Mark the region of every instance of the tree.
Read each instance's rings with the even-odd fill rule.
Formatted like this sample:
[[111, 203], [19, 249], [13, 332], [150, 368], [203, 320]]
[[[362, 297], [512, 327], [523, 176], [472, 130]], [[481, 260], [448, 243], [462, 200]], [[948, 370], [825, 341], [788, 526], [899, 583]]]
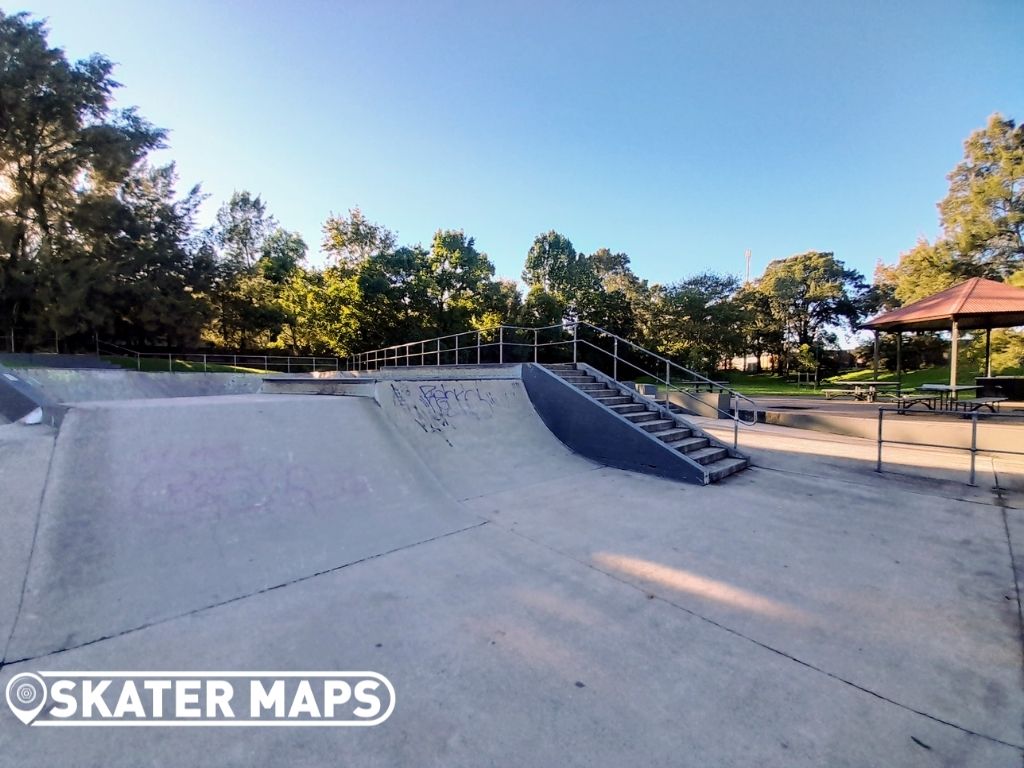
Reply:
[[577, 252], [568, 238], [552, 230], [536, 237], [528, 253], [521, 279], [531, 288], [538, 287], [557, 297], [564, 306], [567, 319], [582, 319], [581, 315], [594, 304], [594, 295], [600, 291], [600, 282], [588, 257]]
[[979, 276], [999, 280], [1005, 279], [1024, 264], [1024, 128], [997, 114], [990, 117], [986, 127], [971, 134], [964, 144], [964, 158], [948, 176], [950, 190], [939, 206], [943, 233], [933, 244], [921, 239], [913, 249], [901, 254], [897, 265], [876, 270], [875, 282], [879, 289], [891, 293], [899, 303], [910, 303], [971, 277]]
[[972, 260], [989, 277], [1004, 278], [1024, 265], [1024, 126], [1016, 126], [1013, 121], [994, 113], [985, 127], [973, 133], [964, 143], [964, 158], [948, 176], [950, 185], [948, 195], [939, 205], [944, 235], [952, 244], [960, 258]]
[[863, 276], [855, 270], [849, 269], [830, 252], [810, 252], [771, 262], [757, 283], [757, 288], [768, 297], [772, 311], [787, 339], [798, 346], [805, 344], [813, 346], [822, 342], [824, 332], [831, 326], [845, 325], [852, 330], [862, 314], [864, 298], [867, 288]]
[[277, 227], [267, 236], [262, 245], [260, 258], [257, 265], [262, 276], [271, 282], [279, 284], [284, 283], [291, 274], [296, 271], [306, 258], [307, 246], [299, 234]]
[[7, 15], [0, 11], [0, 186], [5, 190], [0, 206], [2, 253], [0, 257], [0, 321], [12, 329], [21, 316], [31, 313], [38, 273], [46, 273], [47, 285], [69, 288], [60, 309], [62, 317], [49, 325], [64, 327], [77, 310], [88, 311], [84, 305], [73, 306], [87, 298], [80, 281], [100, 278], [103, 270], [61, 274], [64, 257], [57, 248], [75, 240], [69, 233], [69, 217], [82, 191], [102, 194], [117, 186], [148, 150], [161, 146], [166, 132], [151, 126], [132, 109], [114, 110], [109, 103], [118, 84], [111, 78], [112, 63], [100, 55], [71, 63], [60, 49], [48, 47], [46, 26], [23, 13]]
[[471, 317], [483, 309], [488, 287], [496, 270], [486, 254], [480, 253], [475, 247], [475, 241], [460, 230], [438, 230], [435, 234], [426, 263], [429, 273], [427, 292], [434, 307], [434, 329], [440, 336], [469, 328]]
[[216, 217], [216, 238], [222, 249], [224, 259], [240, 269], [252, 269], [262, 254], [266, 239], [276, 227], [276, 221], [266, 213], [266, 206], [258, 194], [255, 198], [249, 191], [235, 191], [231, 197], [218, 211]]
[[710, 273], [704, 273], [659, 290], [656, 297], [655, 337], [659, 340], [658, 351], [677, 360], [687, 367], [700, 371], [714, 372], [722, 361], [741, 350], [743, 339], [740, 329], [740, 306], [732, 299], [739, 285], [734, 277]]
[[396, 237], [391, 231], [380, 225], [367, 220], [359, 208], [355, 207], [349, 211], [348, 216], [336, 216], [332, 214], [326, 221], [323, 227], [324, 238], [322, 247], [335, 264], [344, 268], [356, 269], [374, 255], [385, 254], [393, 250], [396, 245]]

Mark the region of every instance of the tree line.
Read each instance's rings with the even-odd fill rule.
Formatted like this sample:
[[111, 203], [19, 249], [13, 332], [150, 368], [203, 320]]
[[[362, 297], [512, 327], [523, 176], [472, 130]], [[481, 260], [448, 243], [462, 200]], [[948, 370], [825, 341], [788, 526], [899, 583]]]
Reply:
[[[745, 285], [732, 276], [706, 272], [666, 285], [650, 283], [633, 272], [629, 255], [602, 247], [590, 254], [577, 251], [568, 237], [554, 230], [538, 235], [527, 250], [520, 281], [497, 278], [491, 259], [464, 230], [438, 230], [429, 244], [401, 244], [393, 232], [355, 209], [325, 219], [321, 247], [327, 265], [311, 266], [303, 238], [279, 224], [261, 195], [239, 190], [221, 206], [211, 227], [198, 227], [197, 210], [205, 198], [198, 185], [180, 194], [174, 165], [154, 166], [149, 153], [166, 145], [166, 131], [150, 124], [134, 109], [114, 109], [111, 102], [117, 86], [110, 61], [98, 55], [74, 63], [47, 42], [46, 26], [25, 14], [0, 15], [0, 185], [0, 328], [8, 348], [88, 350], [96, 337], [135, 348], [273, 350], [294, 354], [339, 355], [499, 324], [541, 327], [581, 319], [650, 347], [696, 370], [712, 371], [734, 355], [769, 356], [775, 369], [817, 365], [839, 349], [838, 333], [880, 309], [914, 299], [916, 288], [979, 272], [1007, 280], [1021, 267], [1020, 224], [1021, 131], [1010, 121], [994, 118], [950, 179], [959, 201], [941, 206], [948, 235], [935, 244], [921, 243], [892, 267], [879, 267], [872, 284], [829, 252], [811, 251], [771, 262], [760, 278]], [[977, 175], [978, 164], [991, 163], [1012, 177], [1010, 196], [999, 197], [1005, 182]]]

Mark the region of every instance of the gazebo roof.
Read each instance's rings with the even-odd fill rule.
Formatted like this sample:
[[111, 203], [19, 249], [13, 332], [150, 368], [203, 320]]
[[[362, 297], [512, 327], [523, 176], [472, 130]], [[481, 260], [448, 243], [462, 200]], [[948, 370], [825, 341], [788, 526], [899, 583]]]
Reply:
[[1000, 328], [1024, 325], [1024, 289], [988, 279], [975, 277], [893, 311], [879, 315], [864, 323], [863, 328], [884, 331], [913, 330], [949, 330], [954, 318], [961, 329]]

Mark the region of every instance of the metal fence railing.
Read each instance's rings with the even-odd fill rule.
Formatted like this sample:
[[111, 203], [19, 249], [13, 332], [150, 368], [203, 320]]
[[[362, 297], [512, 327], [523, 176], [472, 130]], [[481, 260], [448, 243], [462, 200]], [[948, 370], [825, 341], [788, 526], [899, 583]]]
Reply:
[[135, 360], [137, 370], [143, 370], [144, 361], [154, 361], [154, 365], [146, 365], [147, 370], [158, 369], [163, 371], [165, 362], [167, 371], [186, 370], [200, 370], [207, 372], [226, 367], [271, 372], [301, 373], [342, 370], [343, 361], [337, 357], [269, 355], [233, 353], [140, 352], [97, 339], [96, 344], [97, 355], [102, 355], [131, 358]]
[[1024, 426], [1024, 413], [983, 413], [976, 410], [970, 413], [951, 411], [924, 411], [914, 412], [911, 419], [899, 418], [898, 422], [903, 425], [912, 424], [914, 419], [922, 417], [945, 421], [950, 424], [961, 424], [970, 421], [970, 438], [959, 445], [952, 442], [939, 443], [916, 440], [902, 440], [885, 437], [885, 424], [894, 420], [886, 420], [886, 414], [894, 414], [902, 417], [911, 415], [907, 411], [897, 408], [879, 408], [877, 424], [877, 451], [876, 472], [881, 472], [883, 468], [883, 445], [895, 445], [969, 452], [970, 460], [968, 485], [976, 486], [976, 467], [978, 455], [997, 455], [1024, 456], [1024, 450], [1016, 450], [1001, 446], [993, 447], [990, 443], [979, 445], [979, 428], [985, 429], [991, 426], [1002, 425]]
[[[726, 382], [715, 381], [600, 327], [581, 321], [536, 328], [504, 325], [453, 334], [371, 350], [354, 355], [346, 360], [346, 370], [373, 370], [385, 367], [500, 364], [521, 362], [546, 363], [587, 363], [618, 382], [622, 371], [630, 377], [645, 376], [662, 388], [667, 405], [670, 393], [679, 393], [684, 403], [688, 399], [700, 401], [702, 409], [713, 409], [720, 417], [732, 420], [734, 425], [734, 448], [738, 445], [739, 425], [751, 426], [757, 422], [757, 407], [752, 399], [728, 387]], [[730, 406], [726, 410], [701, 398], [698, 391], [705, 388], [710, 392], [727, 393]]]

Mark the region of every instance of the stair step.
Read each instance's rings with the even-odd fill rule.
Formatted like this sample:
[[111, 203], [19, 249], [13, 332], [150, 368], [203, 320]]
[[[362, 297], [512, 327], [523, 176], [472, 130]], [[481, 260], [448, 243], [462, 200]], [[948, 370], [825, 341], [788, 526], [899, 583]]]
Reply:
[[621, 394], [619, 391], [611, 389], [603, 389], [599, 390], [582, 390], [588, 395], [594, 398], [602, 401], [609, 398], [622, 397], [627, 397], [627, 401], [632, 401], [632, 398]]
[[565, 374], [559, 374], [560, 378], [569, 383], [576, 385], [586, 383], [597, 383], [595, 377], [583, 374], [577, 374], [573, 375]]
[[643, 411], [639, 412], [624, 414], [625, 418], [635, 423], [641, 423], [653, 421], [658, 419], [659, 414], [652, 411]]
[[668, 442], [677, 441], [681, 438], [689, 438], [692, 434], [692, 430], [687, 428], [677, 428], [661, 431], [656, 435], [661, 441]]
[[632, 403], [632, 397], [621, 395], [609, 395], [607, 396], [597, 397], [596, 400], [603, 405], [611, 406], [622, 405]]
[[[584, 391], [594, 391], [607, 389], [607, 385], [603, 382], [592, 380], [593, 381], [575, 384], [578, 388]], [[609, 391], [615, 391], [614, 389]]]
[[543, 366], [546, 368], [553, 371], [570, 370], [576, 370], [576, 364], [564, 363], [560, 364], [550, 364]]
[[706, 465], [711, 482], [715, 482], [744, 469], [748, 466], [747, 460], [742, 458], [735, 458], [732, 457], [719, 460]]
[[709, 444], [709, 439], [702, 437], [694, 436], [692, 434], [681, 440], [674, 440], [669, 443], [670, 447], [684, 453], [688, 453], [706, 448]]
[[688, 452], [686, 456], [703, 465], [708, 465], [724, 458], [728, 457], [728, 451], [720, 447], [711, 446]]
[[666, 419], [658, 420], [644, 422], [638, 425], [644, 430], [648, 432], [657, 432], [666, 431], [672, 428], [675, 424], [674, 420]]
[[630, 402], [624, 404], [608, 406], [614, 411], [620, 414], [625, 415], [633, 413], [645, 412], [646, 408], [643, 404]]

